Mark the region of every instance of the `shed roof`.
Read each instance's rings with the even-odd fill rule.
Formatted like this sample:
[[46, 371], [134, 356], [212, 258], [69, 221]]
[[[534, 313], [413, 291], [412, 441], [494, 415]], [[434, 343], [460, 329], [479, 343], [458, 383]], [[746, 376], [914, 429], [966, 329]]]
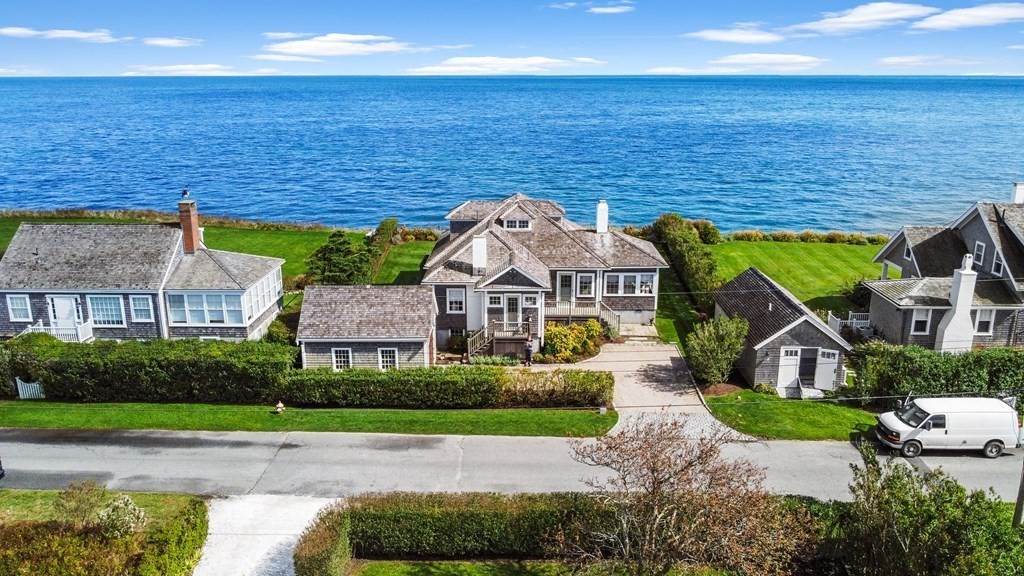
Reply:
[[405, 339], [428, 340], [434, 329], [436, 313], [436, 303], [431, 286], [383, 286], [310, 286], [305, 289], [296, 340], [328, 340]]

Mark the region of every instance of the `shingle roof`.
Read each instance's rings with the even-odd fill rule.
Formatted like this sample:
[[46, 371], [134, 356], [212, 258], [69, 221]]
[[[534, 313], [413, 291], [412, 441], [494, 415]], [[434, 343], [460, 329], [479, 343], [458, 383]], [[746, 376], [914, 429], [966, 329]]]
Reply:
[[245, 290], [254, 285], [260, 280], [283, 265], [285, 261], [281, 259], [200, 248], [193, 254], [184, 254], [169, 277], [166, 289], [191, 290], [212, 289], [219, 290]]
[[903, 231], [910, 245], [919, 271], [922, 276], [952, 276], [953, 272], [959, 267], [964, 255], [969, 252], [966, 245], [957, 230], [941, 226], [906, 226]]
[[[877, 280], [864, 282], [866, 287], [899, 307], [947, 307], [951, 305], [949, 300], [952, 284], [952, 277], [927, 277], [890, 280]], [[976, 307], [997, 306], [1015, 306], [1020, 304], [1002, 280], [980, 278], [976, 284], [972, 306]]]
[[404, 339], [428, 339], [434, 330], [435, 304], [433, 289], [428, 286], [418, 285], [414, 286], [309, 286], [305, 290], [297, 334], [297, 340]]
[[769, 340], [789, 326], [803, 319], [814, 324], [817, 328], [849, 350], [849, 344], [825, 324], [809, 309], [784, 288], [756, 268], [751, 267], [715, 291], [713, 297], [717, 305], [730, 317], [741, 317], [747, 319], [749, 326], [746, 341], [749, 346], [755, 347]]
[[0, 264], [0, 289], [101, 289], [156, 290], [160, 288], [181, 236], [180, 228], [175, 225], [151, 224], [40, 224], [24, 223], [17, 230]]
[[[527, 203], [548, 216], [557, 217], [565, 214], [565, 210], [561, 205], [549, 200], [533, 199], [520, 192], [500, 200], [472, 200], [464, 202], [450, 211], [444, 218], [450, 220], [481, 220], [490, 216], [505, 203], [511, 201], [518, 201]], [[519, 217], [523, 214], [516, 214], [511, 217]]]
[[1011, 203], [979, 203], [978, 207], [1002, 257], [1005, 264], [1018, 283], [1024, 282], [1024, 249], [1017, 234], [1024, 236], [1024, 205]]

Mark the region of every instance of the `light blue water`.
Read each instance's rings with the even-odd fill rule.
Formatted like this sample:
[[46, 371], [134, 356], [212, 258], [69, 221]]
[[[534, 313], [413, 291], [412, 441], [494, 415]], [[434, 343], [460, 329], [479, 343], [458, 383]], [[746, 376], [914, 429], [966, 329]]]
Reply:
[[580, 223], [592, 221], [596, 200], [608, 198], [613, 224], [648, 222], [664, 210], [711, 219], [727, 230], [746, 228], [890, 231], [907, 222], [936, 223], [950, 220], [978, 199], [1008, 200], [1013, 180], [1024, 180], [1024, 78], [371, 78], [315, 77], [309, 78], [0, 79], [0, 207], [50, 208], [63, 207], [173, 209], [181, 187], [190, 184], [203, 212], [264, 219], [310, 221], [365, 228], [392, 214], [411, 224], [439, 224], [447, 210], [467, 198], [501, 197], [517, 191], [560, 201]]

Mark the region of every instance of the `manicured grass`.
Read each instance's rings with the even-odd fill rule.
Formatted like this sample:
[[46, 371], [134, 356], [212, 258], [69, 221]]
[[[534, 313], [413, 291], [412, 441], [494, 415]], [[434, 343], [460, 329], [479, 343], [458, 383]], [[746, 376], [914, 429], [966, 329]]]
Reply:
[[727, 425], [745, 434], [767, 439], [808, 440], [850, 440], [852, 435], [858, 436], [876, 423], [875, 415], [863, 410], [825, 401], [791, 400], [745, 390], [722, 396], [706, 398], [714, 416]]
[[414, 285], [419, 282], [421, 270], [421, 264], [426, 256], [430, 254], [435, 243], [431, 241], [410, 241], [391, 247], [373, 280], [373, 284], [387, 284]]
[[0, 401], [0, 427], [84, 429], [134, 429], [236, 431], [297, 431], [477, 435], [581, 437], [602, 435], [617, 422], [617, 415], [613, 410], [602, 416], [595, 410], [545, 410], [523, 409], [495, 410], [403, 410], [381, 409], [314, 409], [290, 408], [282, 415], [273, 414], [271, 406], [236, 406], [193, 404], [80, 404], [40, 401]]
[[749, 242], [733, 241], [709, 247], [716, 256], [719, 274], [726, 281], [753, 265], [785, 287], [813, 310], [828, 309], [839, 315], [845, 315], [852, 307], [852, 303], [838, 293], [845, 287], [861, 279], [875, 279], [880, 277], [881, 266], [870, 261], [881, 247], [872, 245], [858, 245], [788, 242]]
[[[267, 230], [219, 227], [204, 227], [204, 240], [208, 248], [281, 258], [286, 261], [282, 269], [283, 276], [294, 276], [305, 273], [307, 269], [305, 261], [315, 250], [324, 244], [332, 230]], [[362, 241], [365, 234], [358, 232], [350, 232], [349, 237], [355, 241]]]
[[565, 566], [555, 563], [531, 562], [491, 561], [472, 562], [460, 561], [437, 561], [425, 562], [403, 561], [374, 561], [363, 564], [351, 572], [352, 576], [525, 576], [568, 576], [573, 572]]
[[[57, 519], [53, 504], [59, 492], [48, 490], [0, 490], [0, 524], [22, 520], [43, 521]], [[131, 493], [130, 495], [137, 505], [145, 509], [149, 520], [148, 528], [154, 528], [164, 525], [186, 506], [194, 496], [177, 494]], [[118, 493], [110, 492], [111, 498]]]
[[685, 289], [672, 269], [668, 268], [662, 270], [659, 276], [659, 284], [658, 305], [655, 322], [655, 326], [659, 336], [664, 342], [677, 343], [681, 349], [685, 337], [692, 329], [697, 319], [697, 313], [687, 295], [683, 293]]

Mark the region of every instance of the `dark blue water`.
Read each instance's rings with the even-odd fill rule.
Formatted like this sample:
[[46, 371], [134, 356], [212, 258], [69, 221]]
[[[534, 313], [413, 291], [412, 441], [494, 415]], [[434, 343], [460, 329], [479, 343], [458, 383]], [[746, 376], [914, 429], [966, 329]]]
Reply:
[[500, 197], [517, 191], [560, 201], [579, 222], [592, 221], [596, 199], [608, 198], [613, 224], [642, 223], [667, 210], [715, 220], [724, 228], [891, 230], [906, 222], [945, 222], [979, 199], [1007, 200], [1014, 180], [1024, 180], [1024, 78], [383, 78], [317, 77], [297, 78], [0, 79], [0, 207], [173, 208], [180, 189], [189, 183], [203, 212], [262, 219], [312, 221], [355, 227], [366, 227], [391, 214], [410, 224], [439, 224], [449, 208], [468, 198]]

